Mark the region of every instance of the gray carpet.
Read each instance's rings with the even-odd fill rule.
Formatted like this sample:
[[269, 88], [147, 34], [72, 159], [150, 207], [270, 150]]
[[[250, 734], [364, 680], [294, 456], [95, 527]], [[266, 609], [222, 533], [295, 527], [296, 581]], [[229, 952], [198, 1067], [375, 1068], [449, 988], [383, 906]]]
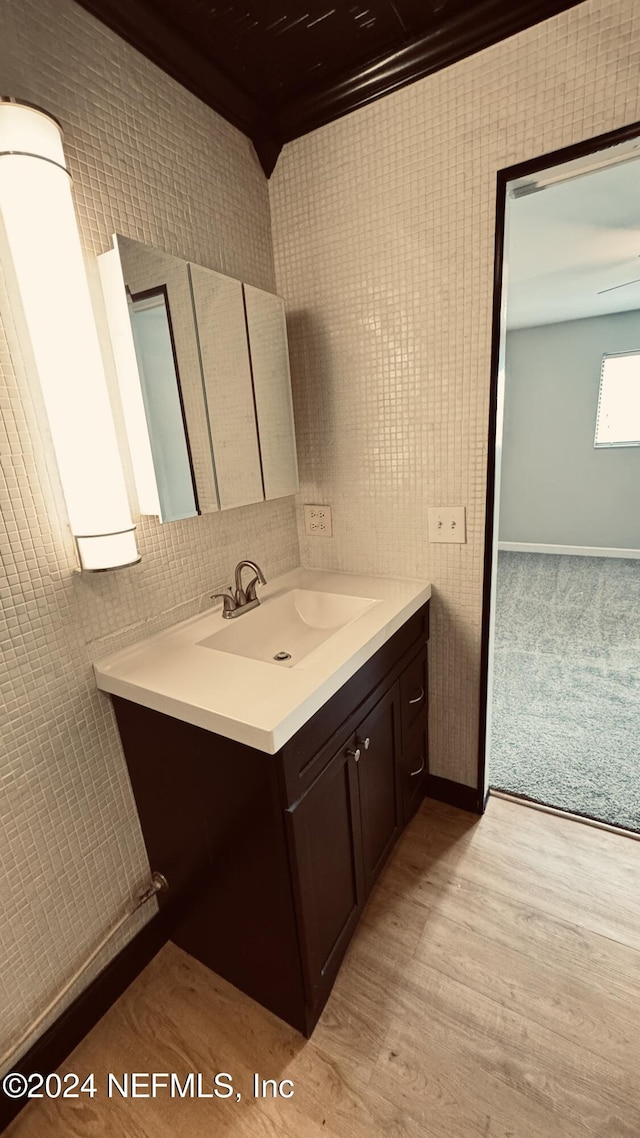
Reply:
[[499, 552], [490, 766], [490, 786], [622, 827], [640, 831], [640, 560]]

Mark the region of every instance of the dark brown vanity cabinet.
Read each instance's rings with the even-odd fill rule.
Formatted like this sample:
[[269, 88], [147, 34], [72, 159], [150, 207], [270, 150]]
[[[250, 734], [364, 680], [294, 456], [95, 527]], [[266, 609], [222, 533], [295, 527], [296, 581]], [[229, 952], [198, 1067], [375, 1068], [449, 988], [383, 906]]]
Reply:
[[359, 813], [358, 774], [353, 754], [341, 747], [317, 781], [287, 814], [293, 890], [298, 922], [305, 989], [311, 1006], [316, 1004], [324, 986], [330, 984], [360, 916], [364, 900], [361, 852], [357, 821]]
[[184, 896], [170, 936], [179, 945], [308, 1036], [314, 1028], [370, 892], [398, 836], [424, 796], [427, 773], [427, 604], [405, 623], [351, 679], [273, 756], [114, 696], [114, 705], [151, 865], [169, 876], [170, 891], [164, 904], [176, 906], [176, 892]]
[[328, 992], [369, 892], [397, 836], [401, 823], [397, 771], [399, 751], [399, 705], [397, 683], [378, 703], [341, 747], [302, 798], [287, 811], [294, 894], [298, 915], [305, 986], [312, 1005], [316, 1004], [324, 991]]
[[399, 705], [397, 684], [380, 700], [356, 731], [355, 746], [360, 753], [358, 764], [358, 782], [360, 798], [360, 824], [365, 895], [369, 893], [398, 835], [401, 819], [397, 772], [400, 754]]

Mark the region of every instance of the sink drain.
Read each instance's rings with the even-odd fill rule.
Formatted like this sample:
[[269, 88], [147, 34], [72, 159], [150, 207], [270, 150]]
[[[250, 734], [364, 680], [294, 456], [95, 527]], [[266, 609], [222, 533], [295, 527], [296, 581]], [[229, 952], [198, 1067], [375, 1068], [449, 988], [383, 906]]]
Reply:
[[291, 654], [285, 651], [280, 651], [273, 656], [274, 661], [285, 661], [291, 659]]

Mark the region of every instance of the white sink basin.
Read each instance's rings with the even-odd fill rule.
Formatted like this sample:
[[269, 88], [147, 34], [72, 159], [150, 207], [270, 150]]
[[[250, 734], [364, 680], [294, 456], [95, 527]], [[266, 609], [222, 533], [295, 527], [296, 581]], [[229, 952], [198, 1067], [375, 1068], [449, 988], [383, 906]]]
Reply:
[[[430, 586], [425, 582], [298, 568], [270, 582], [261, 592], [260, 606], [232, 620], [223, 620], [220, 608], [206, 610], [95, 662], [96, 679], [101, 690], [274, 755], [430, 597]], [[291, 660], [279, 664], [272, 658], [279, 650], [291, 653]]]
[[228, 621], [227, 626], [198, 642], [199, 646], [285, 667], [294, 667], [318, 646], [379, 602], [373, 598], [294, 588], [265, 599], [258, 608]]

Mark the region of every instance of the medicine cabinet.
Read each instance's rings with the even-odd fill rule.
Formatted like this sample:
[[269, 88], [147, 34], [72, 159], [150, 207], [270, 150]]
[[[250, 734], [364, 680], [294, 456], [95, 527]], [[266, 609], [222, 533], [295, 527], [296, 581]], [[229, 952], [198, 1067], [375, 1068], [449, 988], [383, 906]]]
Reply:
[[170, 521], [293, 494], [299, 489], [284, 306], [280, 297], [116, 234], [112, 248], [98, 258], [110, 332], [141, 511]]

